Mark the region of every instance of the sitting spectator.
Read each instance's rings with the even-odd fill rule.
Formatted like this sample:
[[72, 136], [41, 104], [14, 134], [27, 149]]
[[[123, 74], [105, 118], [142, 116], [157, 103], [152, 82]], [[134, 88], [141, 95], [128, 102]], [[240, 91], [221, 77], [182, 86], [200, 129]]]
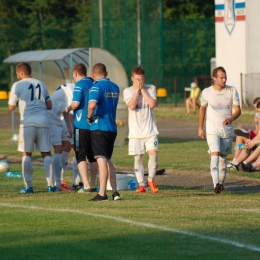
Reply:
[[192, 106], [194, 115], [196, 113], [196, 109], [197, 105], [199, 109], [200, 106], [201, 89], [200, 91], [200, 89], [195, 82], [192, 82], [191, 85], [191, 90], [190, 97], [186, 99], [186, 114], [190, 114], [190, 106]]
[[234, 134], [236, 135], [236, 139], [235, 150], [233, 160], [226, 166], [230, 169], [239, 169], [236, 167], [239, 163], [238, 162], [245, 160], [250, 153], [250, 151], [246, 152], [243, 152], [243, 154], [240, 158], [240, 152], [241, 154], [242, 150], [246, 148], [246, 143], [250, 140], [256, 140], [258, 139], [253, 139], [258, 135], [260, 128], [259, 129], [260, 121], [260, 113], [257, 112], [258, 108], [257, 107], [258, 102], [260, 102], [260, 97], [258, 97], [253, 101], [253, 105], [255, 110], [255, 114], [254, 119], [255, 129], [254, 131], [247, 127], [243, 125], [238, 126], [235, 130], [234, 128]]

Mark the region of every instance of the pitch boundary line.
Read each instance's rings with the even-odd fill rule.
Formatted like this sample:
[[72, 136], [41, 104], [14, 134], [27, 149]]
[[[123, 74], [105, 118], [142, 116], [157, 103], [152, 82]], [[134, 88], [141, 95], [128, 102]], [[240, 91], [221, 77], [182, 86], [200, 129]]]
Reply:
[[222, 243], [225, 244], [234, 246], [240, 248], [244, 248], [249, 250], [254, 251], [260, 252], [260, 247], [254, 245], [246, 244], [245, 244], [227, 239], [223, 239], [210, 236], [182, 230], [175, 229], [150, 223], [145, 223], [126, 219], [119, 217], [117, 217], [88, 212], [84, 212], [77, 210], [46, 208], [34, 206], [19, 205], [4, 203], [0, 203], [0, 206], [4, 207], [17, 208], [21, 208], [33, 210], [41, 210], [58, 212], [75, 213], [96, 217], [107, 219], [115, 220], [124, 223], [155, 229], [166, 231], [168, 232], [180, 234], [201, 239], [209, 240]]

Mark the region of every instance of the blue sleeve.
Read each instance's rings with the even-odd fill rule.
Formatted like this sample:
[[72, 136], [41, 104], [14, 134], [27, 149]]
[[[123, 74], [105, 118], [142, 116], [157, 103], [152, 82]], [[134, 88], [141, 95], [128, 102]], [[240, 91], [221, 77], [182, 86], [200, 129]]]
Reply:
[[89, 95], [89, 101], [94, 101], [98, 102], [101, 94], [100, 92], [100, 88], [99, 90], [98, 86], [94, 85], [93, 87], [92, 85]]
[[73, 91], [73, 96], [72, 101], [77, 102], [81, 102], [82, 96], [83, 92], [82, 94], [82, 90], [81, 86], [76, 84]]

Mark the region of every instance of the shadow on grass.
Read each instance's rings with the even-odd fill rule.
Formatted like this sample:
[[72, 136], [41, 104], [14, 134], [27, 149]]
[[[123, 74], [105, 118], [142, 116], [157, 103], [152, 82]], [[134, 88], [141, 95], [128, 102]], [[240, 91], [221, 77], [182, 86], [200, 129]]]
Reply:
[[[162, 137], [158, 136], [159, 145], [161, 143], [167, 143], [165, 144], [174, 143], [183, 143], [190, 142], [188, 143], [195, 142], [199, 142], [197, 141], [204, 142], [205, 142], [205, 139], [199, 139], [201, 138], [195, 139], [188, 139], [174, 138]], [[125, 145], [128, 145], [129, 141], [129, 140], [127, 137], [125, 140]]]
[[[252, 194], [256, 194], [260, 193], [260, 185], [248, 185], [243, 181], [239, 181], [235, 182], [229, 183], [225, 186], [224, 185], [225, 190], [224, 190], [223, 194], [227, 193], [231, 193], [243, 195]], [[206, 185], [188, 186], [180, 186], [162, 185], [158, 185], [159, 189], [159, 190], [163, 190], [190, 191], [195, 191], [195, 190], [208, 192], [212, 190], [212, 194], [215, 194], [212, 185]], [[205, 195], [203, 194], [195, 194], [198, 195]], [[205, 194], [207, 196], [211, 194]]]

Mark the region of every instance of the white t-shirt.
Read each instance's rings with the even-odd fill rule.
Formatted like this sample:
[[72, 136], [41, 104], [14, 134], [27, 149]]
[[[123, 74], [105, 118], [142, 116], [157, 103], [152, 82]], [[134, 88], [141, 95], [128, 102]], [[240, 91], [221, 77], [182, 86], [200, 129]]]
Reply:
[[75, 85], [71, 83], [67, 83], [63, 85], [62, 85], [56, 89], [56, 91], [51, 95], [52, 105], [52, 109], [50, 110], [48, 110], [49, 118], [49, 123], [57, 125], [62, 126], [62, 123], [60, 118], [61, 114], [65, 111], [65, 108], [69, 106], [71, 104], [72, 100], [74, 86]]
[[212, 134], [217, 135], [223, 138], [230, 137], [233, 135], [232, 128], [232, 124], [227, 125], [223, 125], [223, 121], [228, 118], [232, 116], [232, 105], [240, 105], [239, 96], [237, 90], [233, 87], [225, 85], [227, 86], [223, 90], [219, 91], [214, 90], [212, 85], [202, 91], [201, 102], [201, 106], [207, 106], [206, 117], [206, 129], [207, 135]]
[[[138, 100], [137, 105], [135, 110], [132, 110], [128, 108], [129, 114], [128, 120], [129, 128], [129, 138], [147, 138], [151, 136], [157, 135], [159, 134], [156, 123], [154, 112], [154, 110], [150, 108], [148, 104], [146, 103], [142, 94], [140, 94]], [[129, 87], [124, 90], [123, 95], [124, 102], [127, 104], [130, 101], [134, 94], [134, 90], [133, 87]], [[145, 86], [145, 90], [152, 98], [156, 100], [157, 99], [155, 86], [150, 84], [146, 84]]]
[[19, 101], [20, 123], [20, 127], [27, 127], [32, 126], [49, 128], [49, 121], [45, 101], [49, 100], [50, 96], [47, 88], [45, 84], [37, 79], [31, 78], [26, 78], [14, 83], [11, 90], [10, 98], [8, 104], [15, 106]]

